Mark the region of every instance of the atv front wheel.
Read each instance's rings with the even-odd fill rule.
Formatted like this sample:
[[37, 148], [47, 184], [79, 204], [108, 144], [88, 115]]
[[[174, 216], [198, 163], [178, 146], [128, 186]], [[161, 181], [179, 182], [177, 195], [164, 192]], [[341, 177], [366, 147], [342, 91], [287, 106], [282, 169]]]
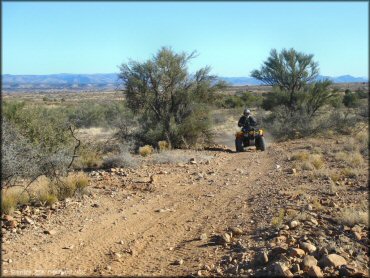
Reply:
[[243, 144], [242, 140], [238, 139], [236, 139], [235, 142], [236, 152], [241, 152], [245, 149], [243, 149]]
[[260, 138], [256, 138], [256, 149], [258, 150], [265, 151], [266, 146], [265, 141], [263, 137], [258, 137]]

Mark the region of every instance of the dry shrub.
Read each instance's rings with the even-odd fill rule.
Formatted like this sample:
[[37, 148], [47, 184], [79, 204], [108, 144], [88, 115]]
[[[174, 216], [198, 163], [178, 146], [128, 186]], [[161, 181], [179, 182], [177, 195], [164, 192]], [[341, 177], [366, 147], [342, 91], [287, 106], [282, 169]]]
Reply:
[[168, 142], [166, 141], [159, 141], [158, 143], [158, 147], [160, 151], [164, 151], [169, 149], [170, 147]]
[[128, 168], [137, 166], [137, 161], [132, 157], [130, 153], [126, 152], [125, 152], [109, 157], [108, 157], [103, 160], [102, 167], [106, 169], [113, 168], [121, 167]]
[[284, 219], [285, 211], [284, 209], [280, 209], [278, 215], [272, 219], [271, 224], [275, 227], [280, 227], [282, 224]]
[[30, 200], [30, 198], [27, 192], [23, 191], [23, 189], [21, 189], [16, 191], [14, 190], [10, 191], [10, 190], [3, 191], [2, 195], [1, 206], [1, 212], [5, 214], [12, 214], [17, 207], [22, 205], [29, 204]]
[[293, 160], [303, 161], [308, 160], [309, 156], [309, 153], [307, 152], [297, 152], [299, 153], [294, 153], [291, 158]]
[[351, 153], [340, 152], [336, 153], [335, 158], [337, 161], [341, 161], [345, 163], [348, 166], [354, 168], [361, 168], [365, 163], [365, 161], [363, 157], [358, 151]]
[[144, 157], [145, 157], [153, 153], [154, 150], [152, 146], [148, 145], [146, 145], [144, 146], [139, 148], [139, 154]]
[[313, 198], [312, 197], [312, 201], [311, 203], [313, 208], [317, 210], [322, 210], [323, 208], [320, 202], [317, 197]]
[[16, 208], [17, 206], [17, 199], [15, 194], [13, 193], [3, 192], [2, 194], [1, 211], [2, 213], [7, 214], [12, 214]]
[[348, 142], [345, 142], [343, 146], [343, 149], [348, 152], [357, 152], [359, 149], [359, 147], [357, 143], [354, 138], [349, 138]]
[[304, 161], [301, 165], [300, 163], [300, 169], [304, 170], [308, 170], [309, 171], [314, 170], [314, 166], [308, 161]]
[[324, 164], [325, 164], [323, 159], [321, 155], [317, 154], [314, 154], [310, 156], [310, 161], [313, 166], [317, 169], [319, 169], [323, 168]]
[[38, 201], [43, 204], [49, 206], [50, 206], [58, 201], [58, 200], [57, 196], [51, 193], [47, 190], [42, 190], [44, 191], [39, 191], [37, 197]]
[[363, 156], [359, 153], [357, 153], [359, 152], [355, 153], [350, 156], [350, 160], [349, 162], [350, 166], [355, 168], [360, 167], [365, 163]]
[[338, 161], [346, 161], [348, 156], [348, 153], [343, 152], [341, 151], [342, 152], [337, 152], [334, 156], [334, 158]]
[[102, 160], [96, 149], [95, 151], [92, 147], [88, 147], [84, 146], [85, 147], [81, 148], [80, 153], [78, 159], [76, 159], [75, 163], [76, 167], [81, 169], [90, 168], [97, 168], [101, 166], [102, 162]]
[[339, 181], [341, 178], [341, 176], [338, 172], [334, 171], [330, 173], [329, 176], [331, 180], [335, 183]]
[[368, 228], [369, 224], [369, 215], [367, 210], [362, 210], [358, 208], [344, 208], [338, 215], [336, 219], [337, 222], [344, 225], [352, 227], [357, 224], [363, 224], [367, 226]]
[[295, 219], [295, 218], [298, 214], [298, 211], [293, 209], [287, 209], [286, 214], [286, 219], [289, 221]]
[[78, 173], [74, 173], [66, 177], [61, 179], [60, 181], [53, 182], [51, 185], [51, 193], [55, 195], [58, 199], [59, 200], [63, 200], [69, 197], [71, 197], [77, 194], [84, 194], [87, 186], [88, 186], [89, 182], [88, 178], [84, 173], [80, 172]]
[[343, 176], [347, 178], [355, 178], [360, 174], [358, 170], [357, 169], [349, 168], [345, 168], [341, 170], [342, 177]]

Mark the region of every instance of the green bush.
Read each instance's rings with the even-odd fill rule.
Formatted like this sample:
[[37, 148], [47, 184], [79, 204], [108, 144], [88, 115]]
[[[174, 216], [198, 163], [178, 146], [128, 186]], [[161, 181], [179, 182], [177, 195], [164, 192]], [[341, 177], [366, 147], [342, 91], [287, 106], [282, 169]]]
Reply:
[[360, 102], [358, 95], [359, 94], [353, 93], [351, 92], [346, 90], [345, 94], [343, 98], [343, 104], [347, 107], [354, 108], [359, 106]]

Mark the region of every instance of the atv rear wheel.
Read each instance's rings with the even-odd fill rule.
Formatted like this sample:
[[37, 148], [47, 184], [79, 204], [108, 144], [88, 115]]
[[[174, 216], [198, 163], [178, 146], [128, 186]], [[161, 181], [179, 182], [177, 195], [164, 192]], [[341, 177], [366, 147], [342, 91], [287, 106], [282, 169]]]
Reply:
[[258, 137], [260, 138], [256, 138], [256, 149], [258, 150], [265, 151], [266, 146], [265, 141], [263, 137]]
[[242, 140], [238, 139], [236, 139], [235, 142], [236, 152], [241, 152], [245, 149], [243, 149], [243, 144]]

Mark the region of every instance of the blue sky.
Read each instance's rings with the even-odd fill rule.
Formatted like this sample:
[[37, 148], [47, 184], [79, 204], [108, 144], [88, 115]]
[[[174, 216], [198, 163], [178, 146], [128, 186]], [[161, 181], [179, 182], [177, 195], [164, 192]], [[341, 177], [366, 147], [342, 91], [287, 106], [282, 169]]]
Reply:
[[304, 53], [314, 54], [315, 60], [319, 62], [321, 74], [333, 76], [348, 74], [355, 76], [368, 76], [368, 18], [369, 6], [368, 2], [194, 2], [30, 2], [2, 2], [3, 19], [2, 32], [2, 74], [98, 73], [107, 73], [118, 72], [118, 66], [130, 59], [144, 61], [149, 58], [162, 46], [171, 46], [176, 52], [198, 50], [199, 56], [190, 63], [189, 70], [194, 71], [202, 66], [211, 65], [212, 73], [222, 76], [249, 76], [252, 70], [258, 68], [268, 56], [271, 49], [293, 48]]

